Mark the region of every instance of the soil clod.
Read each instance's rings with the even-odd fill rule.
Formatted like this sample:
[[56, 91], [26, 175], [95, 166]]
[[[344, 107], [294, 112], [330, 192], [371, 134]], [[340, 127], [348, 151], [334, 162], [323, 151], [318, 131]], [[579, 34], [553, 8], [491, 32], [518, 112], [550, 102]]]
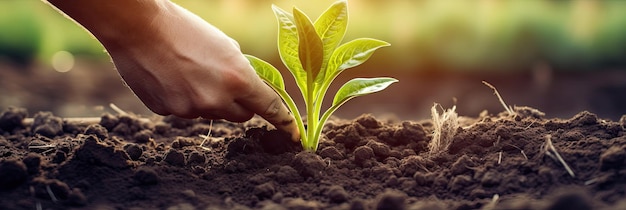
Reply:
[[27, 113], [26, 109], [22, 108], [13, 107], [9, 107], [7, 110], [3, 111], [1, 115], [0, 116], [0, 131], [4, 131], [9, 132], [13, 131], [15, 129], [22, 128], [24, 127], [23, 120], [27, 117]]
[[61, 118], [55, 116], [50, 112], [40, 112], [34, 115], [34, 121], [32, 125], [32, 129], [33, 133], [42, 135], [51, 138], [57, 136], [63, 132], [63, 122]]
[[140, 185], [154, 185], [158, 183], [159, 179], [158, 175], [157, 175], [156, 171], [150, 168], [140, 168], [135, 171], [135, 172], [133, 176], [133, 179], [137, 181]]
[[185, 157], [183, 153], [179, 151], [174, 149], [170, 149], [166, 154], [164, 161], [169, 164], [176, 166], [182, 166], [186, 165]]
[[20, 185], [25, 182], [28, 174], [26, 165], [20, 161], [14, 160], [4, 160], [0, 162], [0, 189], [5, 190], [14, 188]]

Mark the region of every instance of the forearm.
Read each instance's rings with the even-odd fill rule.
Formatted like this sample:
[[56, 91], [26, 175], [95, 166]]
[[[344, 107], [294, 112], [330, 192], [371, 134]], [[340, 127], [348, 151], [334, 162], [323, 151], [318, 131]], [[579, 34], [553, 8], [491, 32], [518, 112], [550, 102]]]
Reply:
[[149, 37], [155, 38], [155, 23], [158, 16], [163, 15], [174, 4], [166, 0], [63, 0], [48, 0], [48, 2], [92, 33], [105, 47], [118, 47], [115, 45], [130, 46], [144, 44], [148, 44], [152, 41], [146, 39]]

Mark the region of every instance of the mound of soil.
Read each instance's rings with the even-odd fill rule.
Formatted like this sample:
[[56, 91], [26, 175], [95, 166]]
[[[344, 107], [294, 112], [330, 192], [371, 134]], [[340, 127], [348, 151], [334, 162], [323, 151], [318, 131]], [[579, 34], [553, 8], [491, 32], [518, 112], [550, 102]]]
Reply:
[[[433, 130], [432, 121], [400, 121], [376, 119], [370, 115], [363, 115], [353, 120], [332, 119], [326, 126], [317, 153], [301, 151], [300, 145], [289, 141], [288, 135], [269, 128], [263, 120], [255, 119], [243, 124], [198, 119], [190, 120], [168, 117], [148, 120], [134, 116], [104, 114], [97, 123], [69, 121], [45, 112], [36, 113], [29, 121], [26, 109], [10, 108], [0, 115], [0, 209], [309, 209], [626, 209], [626, 116], [619, 122], [601, 119], [591, 112], [582, 112], [569, 119], [545, 119], [543, 113], [530, 108], [517, 108], [517, 116], [481, 114], [478, 118], [461, 118], [461, 125], [446, 152], [432, 155], [428, 150]], [[210, 132], [209, 138], [200, 137]]]

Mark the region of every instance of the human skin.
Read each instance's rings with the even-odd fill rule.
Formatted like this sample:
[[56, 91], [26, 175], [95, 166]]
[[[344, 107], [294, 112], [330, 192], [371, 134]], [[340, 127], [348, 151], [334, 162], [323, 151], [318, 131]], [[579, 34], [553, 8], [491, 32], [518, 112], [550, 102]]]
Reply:
[[81, 25], [97, 38], [111, 57], [117, 70], [125, 82], [145, 105], [154, 112], [161, 115], [174, 115], [186, 118], [224, 119], [236, 122], [248, 121], [256, 113], [278, 128], [291, 134], [292, 140], [298, 141], [300, 135], [294, 118], [282, 102], [281, 98], [268, 86], [262, 82], [240, 50], [237, 42], [212, 25], [185, 9], [167, 0], [48, 0], [49, 3]]

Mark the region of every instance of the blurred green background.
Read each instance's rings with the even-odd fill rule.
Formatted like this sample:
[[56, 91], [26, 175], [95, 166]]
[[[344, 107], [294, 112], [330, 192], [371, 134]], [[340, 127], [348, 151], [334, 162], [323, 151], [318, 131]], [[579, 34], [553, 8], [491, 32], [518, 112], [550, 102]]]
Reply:
[[[428, 78], [436, 74], [441, 81], [428, 83], [427, 79], [417, 80], [428, 86], [402, 86], [406, 88], [422, 88], [426, 91], [438, 91], [429, 88], [434, 85], [453, 84], [444, 82], [441, 75], [455, 74], [452, 81], [464, 76], [475, 78], [477, 86], [481, 86], [480, 80], [491, 77], [474, 75], [514, 75], [501, 80], [493, 76], [492, 84], [502, 87], [514, 103], [528, 104], [550, 111], [559, 107], [542, 106], [552, 95], [536, 95], [547, 91], [541, 90], [525, 97], [522, 92], [531, 90], [530, 86], [542, 86], [541, 78], [548, 77], [548, 83], [558, 81], [559, 75], [566, 75], [624, 69], [626, 62], [626, 0], [602, 1], [581, 0], [577, 1], [491, 0], [458, 1], [436, 0], [350, 0], [349, 4], [349, 24], [345, 41], [361, 37], [372, 37], [390, 42], [393, 47], [381, 49], [362, 67], [391, 75], [398, 74], [404, 76], [407, 83], [411, 83], [410, 77]], [[0, 59], [4, 71], [49, 72], [41, 69], [56, 69], [61, 72], [69, 71], [62, 81], [79, 80], [94, 74], [76, 73], [80, 68], [89, 73], [99, 68], [111, 68], [109, 59], [100, 44], [81, 28], [39, 0], [1, 0], [0, 5]], [[288, 10], [295, 5], [314, 19], [334, 1], [328, 0], [174, 0], [179, 4], [212, 23], [239, 42], [244, 53], [256, 55], [280, 67], [276, 44], [276, 22], [270, 7], [271, 3]], [[0, 86], [2, 97], [1, 109], [11, 105], [36, 107], [31, 109], [52, 109], [75, 99], [61, 94], [53, 94], [58, 100], [52, 105], [48, 102], [38, 106], [25, 101], [17, 92], [36, 98], [47, 92], [16, 84]], [[87, 91], [93, 97], [110, 101], [120, 100], [118, 96], [101, 91], [97, 94]], [[624, 114], [626, 101], [613, 101], [611, 107], [617, 111], [607, 115]], [[525, 87], [507, 87], [508, 81], [527, 78], [530, 82], [518, 84]], [[96, 76], [120, 83], [114, 72], [105, 70], [106, 74]], [[622, 90], [623, 81], [615, 81], [616, 87], [609, 87], [610, 91], [626, 95]], [[452, 91], [443, 98], [460, 97], [468, 92]], [[426, 98], [417, 99], [431, 105], [442, 98]], [[76, 103], [88, 106], [101, 103], [93, 103], [86, 97]], [[545, 102], [530, 102], [523, 99], [533, 97]], [[591, 109], [584, 104], [573, 109]], [[410, 102], [408, 106], [414, 107], [416, 102]], [[428, 113], [427, 109], [414, 113]], [[3, 83], [14, 82], [3, 78]], [[468, 114], [477, 114], [473, 108]], [[482, 89], [485, 93], [490, 94], [489, 89]], [[579, 103], [592, 103], [588, 99]], [[61, 62], [60, 67], [52, 65]], [[71, 64], [63, 66], [69, 60]], [[375, 77], [381, 74], [371, 73]], [[56, 79], [62, 76], [52, 75]]]
[[[600, 66], [625, 65], [626, 58], [626, 1], [537, 1], [529, 0], [509, 1], [487, 0], [465, 1], [417, 0], [354, 0], [349, 2], [350, 21], [346, 40], [365, 36], [377, 38], [390, 42], [394, 48], [376, 56], [376, 61], [390, 69], [418, 71], [472, 71], [495, 70], [500, 71], [528, 69], [536, 61], [547, 62], [557, 69], [568, 70], [593, 70]], [[48, 62], [54, 53], [61, 50], [76, 54], [108, 59], [99, 43], [79, 27], [63, 17], [39, 0], [2, 0], [0, 4], [0, 56], [23, 65], [34, 60]], [[326, 0], [313, 1], [297, 0], [210, 0], [206, 1], [178, 0], [176, 2], [194, 12], [221, 29], [240, 42], [244, 52], [269, 59], [276, 58], [276, 23], [270, 8], [272, 3], [289, 10], [294, 4], [315, 18], [333, 1]]]

